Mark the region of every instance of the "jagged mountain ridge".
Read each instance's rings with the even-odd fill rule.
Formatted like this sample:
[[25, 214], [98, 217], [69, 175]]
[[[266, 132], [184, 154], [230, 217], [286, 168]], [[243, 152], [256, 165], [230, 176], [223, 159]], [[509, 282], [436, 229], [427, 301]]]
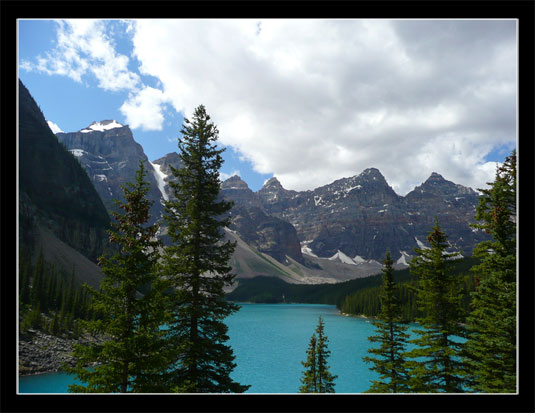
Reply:
[[340, 252], [351, 259], [353, 264], [358, 265], [364, 261], [382, 261], [387, 248], [391, 251], [392, 257], [403, 265], [414, 255], [413, 248], [426, 239], [436, 217], [449, 238], [452, 247], [466, 255], [471, 255], [474, 245], [488, 237], [481, 232], [475, 231], [468, 226], [475, 221], [475, 210], [479, 197], [478, 193], [472, 189], [446, 180], [439, 174], [435, 172], [423, 183], [405, 196], [398, 196], [377, 168], [368, 168], [358, 175], [337, 180], [332, 183], [312, 190], [299, 192], [284, 189], [276, 178], [272, 178], [255, 194], [244, 184], [237, 185], [238, 177], [232, 177], [234, 190], [230, 192], [225, 191], [225, 182], [222, 186], [223, 193], [238, 204], [256, 207], [260, 204], [265, 213], [290, 222], [295, 228], [305, 255], [327, 258], [332, 258]]
[[[329, 184], [307, 191], [286, 190], [275, 177], [269, 179], [259, 191], [253, 192], [240, 177], [234, 176], [221, 183], [221, 196], [234, 201], [232, 230], [253, 248], [274, 258], [285, 266], [289, 259], [311, 268], [329, 259], [353, 268], [363, 268], [364, 264], [378, 269], [387, 248], [399, 266], [405, 266], [414, 254], [412, 249], [425, 239], [437, 216], [453, 247], [469, 256], [475, 244], [486, 238], [484, 234], [473, 231], [469, 226], [474, 219], [479, 194], [473, 190], [446, 180], [435, 172], [423, 183], [405, 196], [397, 195], [377, 168], [368, 168], [358, 175], [339, 179]], [[146, 162], [149, 173], [147, 177], [151, 187], [148, 198], [154, 201], [152, 214], [154, 222], [161, 218], [163, 201], [173, 197], [168, 181], [173, 178], [170, 167], [178, 168], [182, 166], [179, 155], [173, 152], [151, 162], [146, 157], [141, 146], [135, 142], [129, 127], [112, 120], [94, 122], [88, 127], [73, 133], [57, 133], [58, 137], [82, 163], [109, 209], [112, 193], [119, 193], [119, 184], [133, 180], [139, 158]], [[160, 232], [165, 240], [165, 226]]]

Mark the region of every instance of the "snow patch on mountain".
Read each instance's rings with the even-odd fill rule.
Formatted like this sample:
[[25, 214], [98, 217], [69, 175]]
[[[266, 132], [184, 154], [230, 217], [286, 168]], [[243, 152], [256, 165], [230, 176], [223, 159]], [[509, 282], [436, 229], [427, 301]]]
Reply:
[[58, 125], [53, 122], [47, 120], [47, 123], [51, 130], [54, 134], [59, 133], [63, 133], [63, 131]]
[[310, 247], [308, 247], [308, 244], [313, 241], [311, 240], [307, 241], [305, 241], [301, 242], [301, 252], [304, 254], [314, 257], [319, 258], [318, 256], [313, 253]]
[[114, 120], [109, 121], [93, 122], [89, 127], [82, 130], [79, 132], [86, 133], [92, 132], [94, 131], [98, 131], [102, 132], [106, 130], [123, 127], [124, 125], [121, 124]]
[[101, 181], [106, 181], [107, 183], [107, 176], [103, 174], [95, 174], [94, 176], [96, 180], [103, 182]]
[[81, 149], [71, 149], [70, 152], [76, 157], [81, 157], [85, 154], [87, 153], [87, 152]]
[[158, 185], [158, 187], [163, 197], [166, 201], [170, 199], [165, 191], [165, 181], [164, 179], [168, 176], [162, 172], [160, 168], [161, 168], [161, 166], [157, 164], [155, 164], [149, 161], [153, 168], [153, 173]]
[[401, 255], [401, 256], [396, 262], [396, 264], [400, 264], [402, 265], [409, 266], [407, 259], [410, 259], [410, 255], [406, 252], [404, 251], [400, 251]]
[[339, 189], [341, 190], [335, 191], [332, 193], [335, 195], [343, 194], [342, 195], [343, 198], [347, 197], [349, 193], [355, 189], [360, 189], [363, 187], [360, 185], [356, 185], [354, 186], [349, 186]]
[[419, 248], [422, 249], [431, 249], [428, 247], [415, 237], [415, 239]]
[[457, 254], [452, 256], [447, 259], [449, 260], [456, 260], [464, 258], [464, 256], [459, 252], [457, 252]]
[[338, 250], [336, 254], [329, 258], [328, 259], [332, 261], [337, 260], [341, 261], [343, 263], [355, 265], [357, 265], [357, 263], [352, 259], [339, 250]]
[[311, 247], [306, 246], [302, 246], [304, 247], [301, 247], [301, 252], [304, 254], [314, 257], [318, 258], [317, 255], [314, 254], [310, 248]]

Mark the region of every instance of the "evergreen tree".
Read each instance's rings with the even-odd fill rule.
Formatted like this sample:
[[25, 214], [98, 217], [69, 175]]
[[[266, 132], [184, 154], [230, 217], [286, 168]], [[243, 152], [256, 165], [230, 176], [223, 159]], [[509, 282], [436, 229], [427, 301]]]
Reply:
[[315, 333], [311, 338], [307, 352], [307, 360], [302, 363], [305, 368], [301, 381], [304, 385], [300, 387], [300, 392], [307, 393], [334, 393], [334, 382], [337, 376], [333, 376], [330, 372], [327, 360], [330, 355], [330, 351], [327, 346], [328, 338], [325, 334], [323, 320], [320, 315]]
[[22, 331], [26, 331], [29, 328], [37, 329], [41, 329], [43, 325], [43, 318], [41, 313], [40, 304], [38, 301], [36, 305], [32, 305], [32, 310], [26, 315], [24, 319], [21, 327]]
[[41, 249], [35, 265], [32, 279], [32, 283], [31, 287], [30, 296], [32, 307], [36, 306], [39, 302], [42, 311], [45, 306], [45, 294], [44, 277], [45, 265], [43, 253], [42, 248]]
[[[100, 286], [100, 291], [91, 288], [93, 309], [102, 317], [87, 323], [88, 330], [94, 334], [101, 335], [109, 339], [99, 344], [77, 345], [74, 352], [77, 363], [76, 367], [69, 370], [87, 385], [69, 385], [69, 392], [151, 392], [158, 391], [157, 387], [161, 373], [167, 366], [161, 350], [162, 341], [160, 327], [164, 320], [164, 300], [162, 292], [164, 286], [154, 270], [160, 244], [154, 237], [157, 230], [157, 225], [147, 226], [151, 202], [145, 198], [150, 186], [144, 180], [146, 171], [141, 161], [133, 183], [128, 183], [123, 187], [125, 202], [115, 201], [124, 213], [113, 213], [116, 220], [110, 232], [110, 242], [118, 245], [118, 251], [112, 257], [102, 256], [98, 261], [105, 275]], [[138, 291], [140, 287], [150, 285], [148, 292], [143, 297]], [[91, 371], [83, 367], [94, 362], [99, 364]]]
[[506, 159], [503, 165], [497, 168], [495, 180], [490, 185], [490, 189], [480, 189], [483, 193], [478, 203], [476, 218], [481, 223], [472, 225], [489, 233], [494, 239], [477, 244], [473, 254], [481, 259], [481, 263], [473, 268], [478, 285], [472, 300], [473, 311], [468, 318], [469, 329], [472, 334], [466, 344], [466, 362], [470, 368], [471, 386], [476, 392], [499, 393], [516, 392], [516, 150]]
[[465, 373], [460, 358], [462, 346], [458, 341], [453, 340], [451, 336], [466, 336], [465, 332], [459, 322], [462, 317], [461, 301], [462, 297], [462, 288], [459, 277], [451, 273], [451, 259], [458, 253], [447, 253], [448, 244], [446, 235], [442, 232], [436, 218], [435, 225], [427, 239], [432, 248], [428, 249], [415, 248], [417, 255], [410, 263], [410, 271], [418, 278], [417, 303], [419, 309], [424, 315], [416, 320], [424, 327], [415, 331], [420, 337], [410, 341], [418, 347], [404, 355], [410, 358], [419, 358], [406, 363], [411, 378], [409, 384], [412, 392], [462, 392], [463, 377]]
[[380, 344], [378, 348], [371, 348], [367, 351], [376, 357], [363, 357], [364, 361], [374, 363], [371, 369], [379, 373], [379, 380], [374, 380], [368, 391], [378, 393], [395, 393], [408, 391], [407, 383], [408, 379], [407, 372], [404, 366], [404, 353], [407, 340], [409, 336], [405, 332], [408, 327], [402, 324], [402, 317], [398, 300], [396, 296], [396, 285], [393, 279], [393, 262], [387, 250], [382, 271], [383, 284], [381, 297], [381, 310], [376, 321], [372, 321], [377, 334], [368, 338], [370, 342]]
[[68, 310], [68, 304], [67, 306], [68, 300], [68, 290], [66, 286], [62, 289], [62, 294], [60, 312], [60, 324], [62, 329], [66, 328], [65, 327], [65, 321], [67, 316]]
[[55, 309], [55, 296], [57, 285], [57, 275], [56, 270], [54, 265], [50, 265], [48, 268], [47, 279], [47, 287], [46, 298], [49, 310]]
[[19, 256], [19, 299], [21, 305], [28, 304], [30, 303], [30, 274], [32, 269], [31, 262], [31, 258], [26, 251], [21, 249]]
[[302, 393], [318, 393], [317, 378], [316, 380], [317, 375], [316, 356], [317, 339], [315, 334], [313, 334], [310, 340], [308, 349], [306, 353], [307, 357], [305, 362], [301, 362], [305, 370], [301, 379], [301, 382], [304, 384], [298, 389]]
[[66, 305], [66, 311], [70, 313], [73, 311], [73, 305], [76, 292], [75, 289], [75, 267], [73, 264], [73, 267], [70, 279], [70, 283], [68, 289], [68, 294], [67, 292], [65, 307]]
[[54, 301], [56, 310], [62, 310], [64, 291], [64, 282], [63, 277], [60, 277], [57, 284]]
[[164, 272], [171, 282], [174, 290], [170, 308], [171, 318], [169, 322], [168, 341], [174, 359], [169, 374], [172, 390], [180, 392], [244, 392], [248, 387], [231, 380], [230, 373], [235, 368], [233, 350], [224, 343], [228, 340], [227, 327], [222, 320], [240, 308], [236, 305], [225, 300], [223, 287], [231, 285], [235, 276], [231, 271], [229, 260], [235, 248], [235, 242], [224, 242], [224, 228], [230, 225], [230, 215], [231, 203], [218, 199], [220, 187], [219, 170], [223, 161], [221, 154], [224, 149], [217, 149], [218, 131], [202, 105], [195, 109], [192, 121], [185, 119], [178, 143], [183, 169], [171, 168], [177, 182], [169, 181], [176, 199], [166, 202], [164, 218], [168, 225], [168, 235], [173, 243], [164, 250]]
[[83, 291], [85, 291], [81, 288], [78, 288], [75, 293], [73, 304], [72, 312], [75, 319], [82, 318], [82, 314], [83, 312], [82, 308], [83, 304]]
[[332, 375], [329, 370], [327, 360], [330, 355], [330, 351], [327, 346], [328, 338], [324, 332], [324, 324], [320, 315], [316, 332], [318, 336], [317, 343], [317, 348], [316, 352], [317, 356], [317, 372], [318, 392], [323, 393], [334, 393], [334, 380], [338, 377]]
[[51, 322], [50, 327], [50, 334], [54, 335], [58, 335], [60, 331], [60, 328], [58, 311], [54, 311], [54, 316]]

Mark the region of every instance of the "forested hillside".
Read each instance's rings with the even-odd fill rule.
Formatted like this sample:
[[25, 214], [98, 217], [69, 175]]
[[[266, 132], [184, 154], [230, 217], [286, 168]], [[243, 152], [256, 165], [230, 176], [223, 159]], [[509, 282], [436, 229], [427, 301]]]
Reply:
[[[380, 277], [376, 276], [378, 285], [360, 289], [349, 295], [345, 296], [343, 300], [337, 304], [340, 311], [347, 314], [362, 315], [371, 317], [376, 316], [380, 313], [381, 309], [380, 296], [381, 292]], [[394, 271], [394, 279], [399, 285], [396, 294], [400, 307], [401, 314], [404, 321], [413, 321], [422, 314], [418, 311], [415, 290], [417, 283], [416, 278], [411, 274], [409, 269]], [[479, 262], [476, 258], [469, 257], [458, 261], [452, 267], [452, 273], [463, 279], [463, 292], [462, 307], [466, 314], [469, 314], [470, 293], [475, 290], [475, 283], [473, 275], [469, 273], [471, 267]]]
[[[342, 313], [370, 316], [376, 316], [380, 310], [379, 296], [381, 283], [381, 274], [368, 277], [335, 284], [300, 285], [287, 283], [282, 280], [271, 277], [257, 277], [250, 279], [239, 279], [239, 285], [233, 291], [227, 294], [227, 299], [239, 302], [272, 303], [315, 303], [336, 305]], [[402, 304], [404, 317], [408, 320], [413, 320], [416, 316], [416, 305], [412, 287], [415, 281], [409, 269], [394, 271], [394, 281], [401, 284], [399, 293]], [[468, 308], [469, 297], [468, 293], [474, 289], [473, 277], [468, 274], [470, 268], [479, 261], [471, 256], [463, 259], [455, 261], [453, 267], [455, 272], [459, 277], [463, 277], [465, 286], [464, 306]]]

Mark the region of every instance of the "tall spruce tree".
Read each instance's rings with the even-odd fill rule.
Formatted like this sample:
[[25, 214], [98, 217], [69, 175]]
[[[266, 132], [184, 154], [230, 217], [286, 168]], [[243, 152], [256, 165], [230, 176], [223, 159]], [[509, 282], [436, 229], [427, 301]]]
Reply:
[[408, 327], [402, 323], [400, 306], [396, 294], [396, 285], [393, 279], [393, 263], [388, 250], [383, 261], [384, 265], [382, 272], [382, 292], [380, 296], [381, 308], [378, 319], [372, 322], [376, 329], [376, 335], [368, 337], [370, 342], [379, 344], [379, 348], [371, 348], [367, 351], [375, 357], [365, 356], [364, 361], [374, 363], [370, 369], [379, 373], [379, 380], [374, 380], [368, 392], [381, 393], [393, 393], [406, 392], [410, 389], [407, 385], [408, 377], [406, 369], [404, 365], [405, 361], [404, 354], [409, 335], [405, 333]]
[[[145, 198], [150, 186], [144, 180], [146, 172], [141, 161], [133, 183], [128, 183], [123, 187], [125, 202], [115, 201], [124, 213], [113, 213], [116, 220], [110, 233], [110, 243], [118, 244], [118, 251], [112, 257], [102, 256], [98, 261], [105, 275], [98, 290], [88, 287], [92, 295], [91, 307], [100, 317], [85, 324], [90, 332], [107, 338], [104, 342], [75, 346], [74, 355], [77, 361], [76, 367], [70, 369], [85, 385], [69, 385], [69, 392], [153, 392], [160, 391], [159, 386], [161, 374], [167, 367], [167, 362], [163, 356], [160, 326], [164, 321], [164, 298], [162, 293], [165, 286], [155, 271], [155, 264], [159, 255], [158, 248], [161, 243], [154, 238], [157, 230], [157, 225], [148, 226], [149, 210], [152, 203]], [[139, 294], [139, 288], [151, 285], [145, 295]], [[93, 370], [83, 367], [97, 362]]]
[[458, 253], [447, 253], [448, 244], [446, 235], [442, 231], [436, 218], [435, 225], [427, 238], [431, 249], [415, 248], [417, 255], [410, 263], [410, 272], [416, 276], [418, 281], [417, 294], [417, 302], [419, 310], [423, 313], [422, 317], [417, 319], [423, 328], [414, 330], [420, 337], [409, 341], [418, 347], [404, 354], [407, 358], [417, 358], [406, 362], [410, 378], [409, 383], [410, 391], [423, 393], [440, 392], [456, 393], [463, 392], [463, 387], [465, 371], [460, 359], [462, 345], [458, 340], [454, 340], [452, 336], [466, 336], [465, 332], [460, 323], [462, 316], [461, 300], [462, 296], [462, 289], [460, 277], [456, 277], [450, 270], [451, 261]]
[[330, 374], [329, 367], [327, 359], [330, 355], [330, 351], [327, 346], [328, 338], [325, 334], [324, 327], [324, 323], [321, 315], [318, 320], [318, 324], [315, 333], [311, 338], [307, 352], [307, 360], [301, 364], [306, 368], [300, 381], [304, 384], [298, 389], [303, 393], [334, 393], [334, 382], [337, 376]]
[[489, 182], [490, 188], [480, 190], [483, 194], [480, 198], [477, 208], [476, 219], [481, 223], [472, 225], [487, 232], [494, 240], [482, 242], [474, 248], [474, 255], [481, 259], [481, 263], [473, 268], [478, 285], [476, 290], [472, 295], [472, 311], [467, 320], [471, 336], [466, 344], [466, 362], [470, 369], [471, 386], [475, 392], [498, 393], [516, 392], [516, 215], [516, 151], [513, 151], [501, 166], [497, 168], [494, 182]]
[[30, 299], [32, 308], [39, 304], [41, 311], [46, 307], [45, 298], [46, 300], [45, 291], [44, 281], [45, 264], [42, 247], [35, 264], [32, 279], [30, 294]]
[[302, 386], [300, 386], [299, 391], [302, 393], [318, 393], [317, 376], [317, 358], [316, 354], [317, 344], [317, 339], [315, 334], [313, 334], [310, 340], [308, 348], [306, 354], [307, 356], [305, 361], [301, 363], [305, 369], [302, 376], [301, 380]]
[[166, 203], [164, 219], [168, 225], [168, 234], [172, 244], [166, 248], [163, 260], [163, 272], [170, 281], [174, 291], [171, 297], [169, 329], [166, 334], [172, 361], [167, 380], [172, 390], [177, 392], [208, 393], [243, 392], [249, 387], [236, 382], [229, 376], [235, 367], [233, 349], [226, 344], [228, 328], [223, 320], [240, 307], [225, 300], [223, 288], [232, 284], [235, 276], [231, 271], [229, 261], [235, 248], [235, 243], [224, 240], [224, 228], [230, 225], [230, 211], [232, 204], [219, 198], [220, 185], [219, 170], [223, 162], [221, 154], [224, 150], [217, 148], [218, 130], [202, 105], [195, 109], [192, 120], [185, 118], [178, 143], [179, 155], [183, 163], [183, 169], [171, 168], [177, 182], [169, 181], [175, 197]]
[[31, 260], [31, 255], [27, 251], [27, 250], [21, 247], [19, 255], [19, 306], [23, 306], [30, 303], [30, 274], [32, 269]]

